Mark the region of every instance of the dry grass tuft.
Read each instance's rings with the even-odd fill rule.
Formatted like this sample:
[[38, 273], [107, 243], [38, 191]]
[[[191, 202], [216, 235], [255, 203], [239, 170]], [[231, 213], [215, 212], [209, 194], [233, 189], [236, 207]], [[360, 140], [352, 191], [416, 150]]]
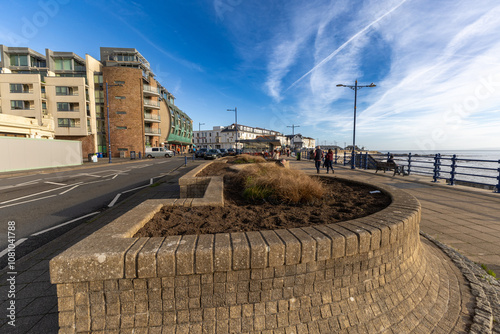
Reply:
[[242, 155], [238, 155], [234, 161], [234, 163], [262, 163], [266, 162], [265, 158], [261, 156], [255, 156], [247, 154], [240, 154]]
[[240, 177], [243, 178], [244, 186], [244, 196], [249, 199], [254, 200], [265, 200], [267, 201], [291, 204], [302, 203], [312, 203], [322, 199], [325, 191], [323, 185], [320, 180], [314, 179], [307, 175], [301, 171], [280, 167], [274, 164], [259, 164], [249, 166], [240, 172]]

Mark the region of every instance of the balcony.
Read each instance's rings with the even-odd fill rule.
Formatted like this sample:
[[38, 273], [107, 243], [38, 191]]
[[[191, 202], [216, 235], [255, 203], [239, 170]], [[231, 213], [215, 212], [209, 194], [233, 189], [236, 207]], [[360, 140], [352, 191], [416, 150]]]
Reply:
[[158, 115], [145, 113], [144, 116], [145, 122], [155, 122], [160, 123], [161, 121], [161, 117]]
[[149, 99], [144, 99], [144, 107], [147, 108], [156, 109], [160, 109], [160, 102], [151, 100]]
[[146, 127], [145, 128], [145, 135], [148, 136], [161, 136], [161, 129], [157, 129]]
[[146, 96], [160, 96], [158, 88], [152, 87], [149, 85], [144, 84], [143, 87], [143, 94]]

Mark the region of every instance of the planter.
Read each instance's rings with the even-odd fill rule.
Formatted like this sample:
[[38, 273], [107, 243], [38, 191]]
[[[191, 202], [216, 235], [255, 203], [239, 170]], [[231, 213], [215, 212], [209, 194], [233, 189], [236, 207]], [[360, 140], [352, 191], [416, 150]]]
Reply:
[[[148, 200], [51, 260], [50, 265], [51, 282], [57, 284], [60, 333], [112, 331], [162, 333], [244, 333], [248, 332], [291, 333], [330, 333], [349, 328], [387, 329], [405, 317], [428, 308], [428, 303], [414, 303], [406, 308], [407, 300], [414, 298], [424, 300], [433, 283], [429, 281], [428, 269], [419, 238], [420, 205], [414, 197], [398, 189], [374, 185], [392, 197], [392, 204], [384, 210], [366, 217], [346, 222], [282, 230], [176, 236], [161, 238], [131, 238], [163, 205], [223, 205], [221, 177], [204, 180], [206, 189], [204, 197], [169, 200]], [[190, 180], [199, 170], [195, 170], [179, 182], [188, 188], [195, 181]]]

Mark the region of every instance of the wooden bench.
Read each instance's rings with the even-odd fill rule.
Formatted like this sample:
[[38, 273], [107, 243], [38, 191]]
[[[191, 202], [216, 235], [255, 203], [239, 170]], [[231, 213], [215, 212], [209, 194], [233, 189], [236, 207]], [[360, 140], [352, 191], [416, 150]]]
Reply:
[[395, 174], [406, 176], [404, 175], [408, 175], [406, 171], [405, 170], [405, 166], [400, 166], [398, 165], [394, 162], [382, 162], [376, 161], [376, 172], [377, 174], [378, 170], [383, 170], [385, 174], [386, 170], [394, 170], [394, 172], [393, 176], [397, 175]]

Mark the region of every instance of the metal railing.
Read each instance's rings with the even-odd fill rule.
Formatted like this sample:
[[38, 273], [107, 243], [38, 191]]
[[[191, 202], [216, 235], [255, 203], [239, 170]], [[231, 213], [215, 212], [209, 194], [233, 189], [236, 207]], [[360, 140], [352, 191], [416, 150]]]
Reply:
[[[394, 160], [398, 165], [404, 166], [407, 173], [409, 174], [427, 175], [432, 177], [432, 182], [437, 182], [440, 180], [444, 180], [450, 185], [460, 184], [485, 186], [490, 188], [494, 188], [496, 193], [500, 193], [500, 160], [461, 158], [455, 154], [451, 155], [441, 155], [441, 153], [430, 155], [409, 154], [393, 154]], [[390, 157], [391, 153], [377, 155], [364, 153], [358, 153], [355, 157], [355, 165], [357, 168], [368, 169], [375, 168], [376, 160], [381, 161], [386, 160]], [[344, 156], [344, 165], [350, 164], [350, 156]]]

